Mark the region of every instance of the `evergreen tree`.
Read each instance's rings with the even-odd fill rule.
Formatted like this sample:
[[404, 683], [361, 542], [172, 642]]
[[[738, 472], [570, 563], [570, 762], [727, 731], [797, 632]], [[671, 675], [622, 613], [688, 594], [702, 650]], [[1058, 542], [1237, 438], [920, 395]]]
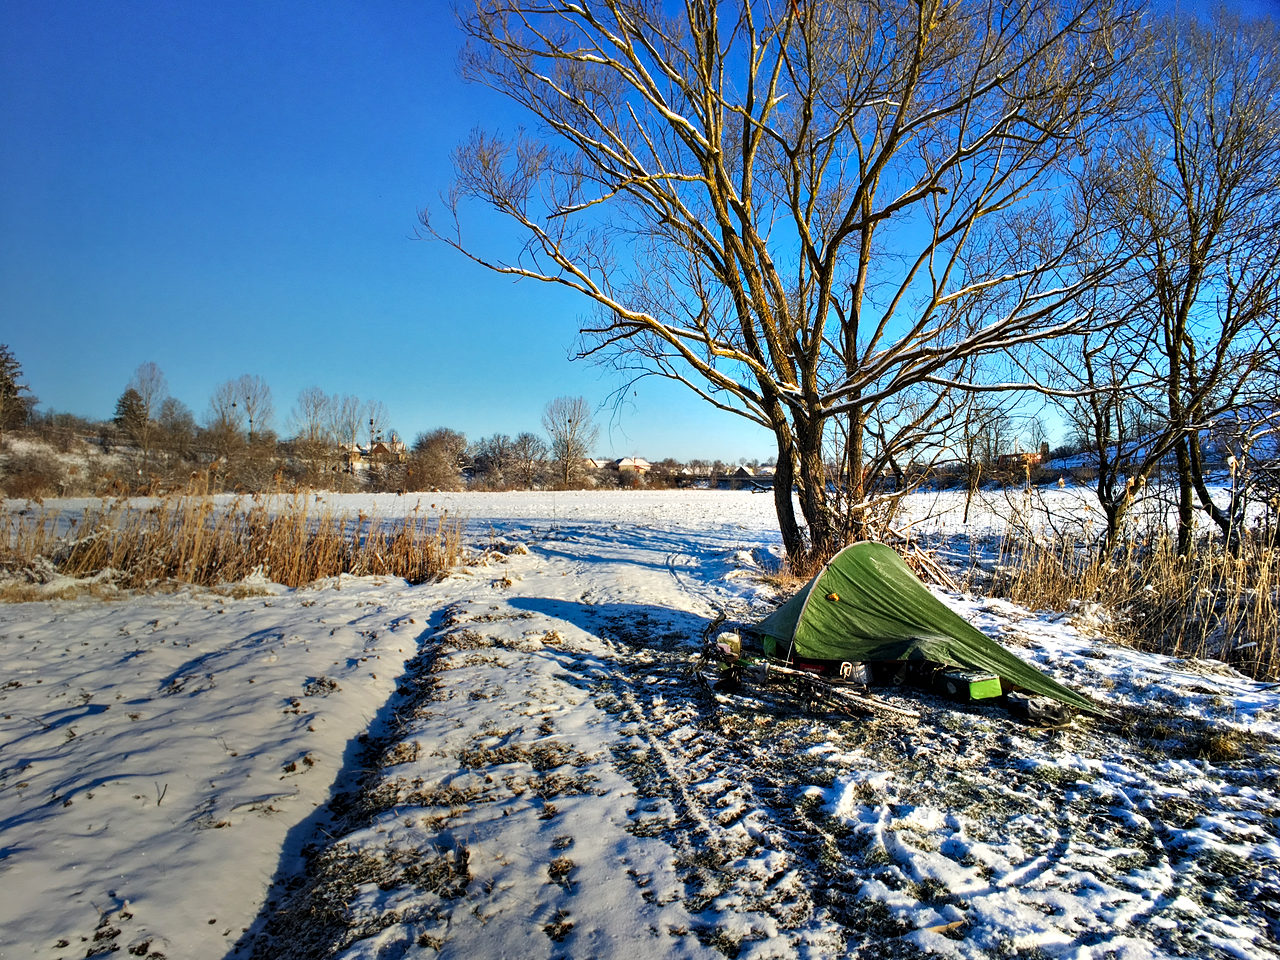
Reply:
[[125, 436], [135, 443], [140, 443], [146, 434], [148, 423], [147, 411], [142, 397], [134, 387], [128, 387], [117, 400], [113, 421]]
[[21, 380], [21, 366], [7, 344], [0, 344], [0, 437], [5, 430], [17, 428], [25, 425], [37, 401], [28, 388]]

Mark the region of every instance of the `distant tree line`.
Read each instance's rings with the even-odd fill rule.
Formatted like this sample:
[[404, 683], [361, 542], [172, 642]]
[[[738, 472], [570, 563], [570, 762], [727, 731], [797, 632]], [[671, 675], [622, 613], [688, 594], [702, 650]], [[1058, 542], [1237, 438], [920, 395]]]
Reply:
[[554, 489], [644, 482], [657, 485], [673, 482], [686, 470], [727, 473], [730, 468], [723, 463], [660, 461], [648, 479], [596, 470], [588, 463], [599, 433], [590, 404], [583, 397], [558, 397], [546, 404], [541, 417], [545, 433], [496, 434], [471, 441], [458, 430], [442, 427], [418, 433], [410, 444], [400, 440], [384, 404], [308, 387], [299, 393], [287, 417], [285, 435], [278, 434], [272, 393], [264, 377], [246, 374], [217, 385], [200, 421], [186, 404], [170, 395], [165, 375], [153, 361], [140, 365], [119, 395], [111, 419], [97, 421], [65, 413], [36, 411], [36, 399], [23, 380], [20, 363], [8, 347], [0, 344], [0, 440], [16, 431], [41, 440], [55, 452], [91, 451], [111, 455], [95, 473], [89, 468], [68, 468], [47, 454], [9, 455], [0, 467], [0, 490], [11, 496], [95, 493], [157, 492], [187, 488], [193, 479], [207, 489], [256, 492], [287, 488], [386, 491]]

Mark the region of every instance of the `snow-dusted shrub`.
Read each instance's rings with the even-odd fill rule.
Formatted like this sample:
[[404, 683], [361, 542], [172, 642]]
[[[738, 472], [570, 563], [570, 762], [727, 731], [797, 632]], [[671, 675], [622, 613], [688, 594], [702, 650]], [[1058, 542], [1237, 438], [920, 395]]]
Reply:
[[66, 491], [67, 481], [66, 469], [56, 456], [44, 450], [36, 449], [9, 454], [0, 477], [0, 487], [8, 498], [25, 499], [61, 495]]

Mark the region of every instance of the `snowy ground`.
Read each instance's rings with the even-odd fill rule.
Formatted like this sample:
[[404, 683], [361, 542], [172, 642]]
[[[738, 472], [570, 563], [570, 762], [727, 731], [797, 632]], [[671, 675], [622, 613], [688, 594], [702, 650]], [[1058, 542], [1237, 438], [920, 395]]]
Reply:
[[[0, 648], [7, 654], [0, 703], [0, 957], [290, 957], [803, 957], [1026, 956], [1104, 958], [1280, 956], [1280, 689], [1248, 681], [1217, 664], [1167, 660], [1102, 644], [1086, 622], [1042, 617], [1001, 602], [945, 597], [979, 626], [1049, 672], [1106, 702], [1115, 716], [1049, 732], [1026, 727], [996, 707], [961, 706], [921, 695], [892, 698], [922, 710], [918, 722], [724, 709], [690, 683], [687, 662], [715, 613], [755, 620], [774, 600], [756, 575], [778, 548], [770, 497], [754, 493], [436, 494], [421, 501], [468, 518], [477, 561], [439, 585], [349, 578], [295, 591], [253, 582], [232, 590], [0, 606]], [[998, 526], [985, 511], [972, 529], [958, 528], [959, 497], [915, 504], [921, 534], [950, 541], [955, 555]], [[415, 497], [349, 498], [348, 509], [389, 515], [415, 507]], [[1074, 517], [1079, 500], [1066, 490], [1050, 512]]]

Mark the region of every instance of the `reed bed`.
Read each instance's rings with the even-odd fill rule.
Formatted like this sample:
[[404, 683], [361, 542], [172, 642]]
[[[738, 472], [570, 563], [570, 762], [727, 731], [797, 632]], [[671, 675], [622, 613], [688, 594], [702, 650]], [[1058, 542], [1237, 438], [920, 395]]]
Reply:
[[990, 588], [992, 594], [1035, 609], [1070, 610], [1084, 603], [1095, 603], [1109, 621], [1112, 638], [1139, 648], [1180, 657], [1221, 659], [1256, 679], [1280, 680], [1280, 552], [1267, 540], [1246, 537], [1237, 553], [1225, 552], [1221, 543], [1205, 539], [1188, 556], [1179, 556], [1172, 538], [1163, 535], [1133, 542], [1104, 557], [1070, 536], [1047, 540], [1022, 536], [1008, 538]]
[[313, 511], [310, 497], [295, 494], [282, 502], [258, 497], [219, 506], [209, 496], [173, 496], [143, 508], [126, 500], [105, 501], [99, 507], [69, 519], [48, 511], [6, 514], [0, 542], [0, 566], [12, 570], [51, 568], [59, 574], [76, 579], [108, 574], [118, 587], [137, 588], [172, 582], [209, 586], [234, 583], [256, 575], [292, 588], [342, 574], [395, 576], [416, 584], [439, 578], [457, 563], [461, 555], [462, 523], [443, 515], [429, 518], [416, 509], [407, 517], [389, 520]]

